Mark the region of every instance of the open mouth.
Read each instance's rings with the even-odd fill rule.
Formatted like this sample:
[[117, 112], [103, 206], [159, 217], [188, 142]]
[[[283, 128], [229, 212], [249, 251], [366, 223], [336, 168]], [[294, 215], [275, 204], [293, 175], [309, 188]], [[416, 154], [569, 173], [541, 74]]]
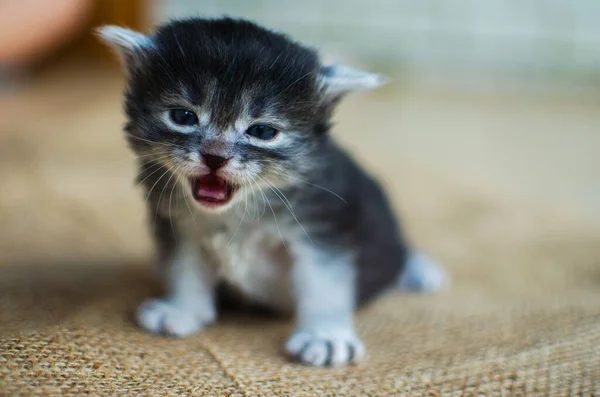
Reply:
[[230, 202], [237, 189], [238, 188], [222, 178], [213, 173], [209, 173], [211, 174], [191, 179], [193, 195], [196, 201], [208, 207], [215, 208], [220, 207]]

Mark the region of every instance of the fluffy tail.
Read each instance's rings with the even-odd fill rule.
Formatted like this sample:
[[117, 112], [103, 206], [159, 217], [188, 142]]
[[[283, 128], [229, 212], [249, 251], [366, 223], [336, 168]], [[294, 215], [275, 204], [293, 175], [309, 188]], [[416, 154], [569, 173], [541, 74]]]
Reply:
[[408, 256], [403, 273], [400, 276], [397, 283], [398, 287], [403, 290], [425, 292], [434, 292], [449, 287], [450, 279], [447, 273], [441, 265], [426, 255], [418, 251], [412, 251]]

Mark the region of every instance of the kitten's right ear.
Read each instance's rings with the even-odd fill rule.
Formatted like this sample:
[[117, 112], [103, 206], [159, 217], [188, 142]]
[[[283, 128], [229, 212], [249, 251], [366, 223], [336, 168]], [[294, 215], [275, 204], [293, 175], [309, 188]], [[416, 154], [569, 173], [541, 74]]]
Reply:
[[129, 29], [111, 25], [107, 25], [96, 29], [95, 32], [99, 38], [116, 52], [127, 72], [131, 72], [142, 64], [145, 54], [155, 46], [152, 38], [143, 34]]

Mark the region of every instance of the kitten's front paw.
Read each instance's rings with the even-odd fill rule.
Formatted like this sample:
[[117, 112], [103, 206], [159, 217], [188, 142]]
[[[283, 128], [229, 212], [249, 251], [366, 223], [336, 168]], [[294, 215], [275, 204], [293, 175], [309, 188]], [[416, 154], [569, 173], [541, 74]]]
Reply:
[[203, 316], [189, 308], [164, 299], [147, 299], [138, 309], [136, 315], [138, 323], [146, 330], [155, 333], [181, 337], [192, 334], [201, 330], [207, 325], [214, 320], [214, 316]]
[[293, 333], [287, 341], [285, 345], [285, 351], [301, 363], [313, 366], [339, 366], [360, 361], [365, 356], [365, 348], [363, 343], [358, 338], [354, 332], [344, 329], [336, 329], [320, 330], [317, 329], [313, 330], [299, 330]]

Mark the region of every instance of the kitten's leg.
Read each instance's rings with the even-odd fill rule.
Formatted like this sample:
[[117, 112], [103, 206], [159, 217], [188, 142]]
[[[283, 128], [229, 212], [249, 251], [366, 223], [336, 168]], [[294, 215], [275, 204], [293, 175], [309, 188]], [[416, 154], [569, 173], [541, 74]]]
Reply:
[[294, 290], [296, 301], [296, 314], [297, 328], [287, 341], [285, 347], [286, 351], [302, 363], [315, 366], [342, 365], [360, 360], [365, 354], [364, 346], [355, 333], [353, 319], [355, 303], [355, 272], [351, 255], [320, 251], [315, 245], [294, 248], [296, 259], [292, 273]]
[[216, 319], [214, 292], [217, 277], [214, 268], [203, 260], [199, 250], [194, 244], [177, 244], [167, 256], [166, 263], [160, 265], [165, 266], [164, 273], [167, 292], [165, 297], [158, 299], [148, 299], [140, 306], [137, 312], [137, 319], [140, 325], [147, 330], [154, 333], [161, 333], [174, 336], [186, 336], [202, 329]]
[[448, 287], [450, 283], [450, 279], [447, 273], [441, 265], [428, 256], [418, 251], [414, 250], [408, 255], [402, 274], [398, 277], [397, 285], [400, 289], [404, 290], [422, 292], [435, 292]]

